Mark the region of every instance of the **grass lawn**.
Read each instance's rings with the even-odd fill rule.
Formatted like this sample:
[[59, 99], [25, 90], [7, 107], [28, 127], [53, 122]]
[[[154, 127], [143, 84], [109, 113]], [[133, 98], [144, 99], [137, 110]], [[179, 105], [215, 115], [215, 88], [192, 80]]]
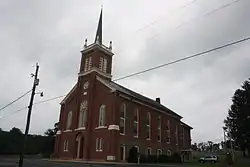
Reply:
[[[227, 167], [226, 163], [225, 162], [225, 154], [223, 152], [219, 153], [202, 153], [198, 152], [193, 160], [193, 161], [187, 163], [186, 162], [184, 166], [191, 167]], [[236, 160], [234, 166], [232, 167], [250, 167], [250, 159], [248, 158], [243, 158], [240, 152], [235, 155]], [[206, 163], [199, 163], [198, 160], [201, 156], [208, 155], [206, 154], [210, 154], [217, 155], [219, 158], [219, 162], [215, 163], [216, 164]]]
[[[191, 166], [191, 164], [188, 166], [193, 167], [227, 167], [227, 165], [219, 163], [215, 164], [192, 164]], [[236, 164], [232, 167], [249, 167], [250, 165], [250, 164]]]

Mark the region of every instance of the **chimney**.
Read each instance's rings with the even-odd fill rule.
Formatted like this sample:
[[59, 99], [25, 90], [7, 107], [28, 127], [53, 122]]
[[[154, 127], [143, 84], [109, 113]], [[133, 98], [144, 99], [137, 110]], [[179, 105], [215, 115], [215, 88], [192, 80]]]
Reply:
[[160, 98], [156, 98], [156, 102], [160, 103]]

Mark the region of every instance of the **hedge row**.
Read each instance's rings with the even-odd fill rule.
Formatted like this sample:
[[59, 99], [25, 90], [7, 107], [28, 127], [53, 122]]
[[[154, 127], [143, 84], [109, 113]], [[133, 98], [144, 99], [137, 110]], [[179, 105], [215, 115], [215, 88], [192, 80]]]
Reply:
[[143, 155], [140, 155], [140, 163], [181, 163], [181, 159], [180, 155], [176, 153], [177, 154], [170, 155], [172, 156], [162, 155], [158, 155], [160, 156], [155, 155], [151, 155], [147, 156]]
[[[177, 154], [170, 155], [172, 156], [162, 155], [158, 155], [160, 156], [155, 155], [151, 155], [147, 156], [143, 154], [140, 154], [140, 163], [181, 163], [181, 159], [180, 155], [176, 153]], [[128, 158], [128, 162], [131, 163], [137, 163], [138, 158], [137, 160], [136, 156], [132, 157], [131, 156]]]

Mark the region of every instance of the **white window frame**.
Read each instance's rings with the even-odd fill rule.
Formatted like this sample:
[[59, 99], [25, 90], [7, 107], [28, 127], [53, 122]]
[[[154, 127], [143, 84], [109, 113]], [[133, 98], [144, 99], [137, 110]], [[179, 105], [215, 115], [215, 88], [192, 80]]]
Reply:
[[157, 156], [163, 155], [162, 154], [162, 149], [157, 149]]
[[86, 58], [85, 60], [85, 64], [84, 71], [87, 71], [88, 69], [89, 62], [89, 58]]
[[[136, 116], [137, 116], [137, 120], [133, 120], [133, 124], [136, 125], [136, 128], [137, 128], [137, 134], [136, 135], [134, 135], [135, 138], [138, 138], [139, 137], [139, 111], [137, 107], [134, 112], [135, 112]], [[133, 128], [134, 128], [134, 127]], [[134, 129], [133, 129], [134, 130]]]
[[101, 72], [103, 69], [103, 57], [100, 57], [99, 64], [99, 68]]
[[124, 114], [124, 118], [123, 116], [122, 118], [120, 113], [120, 121], [122, 120], [123, 121], [124, 129], [123, 133], [120, 132], [120, 135], [125, 135], [126, 133], [125, 134], [126, 130], [126, 104], [124, 103], [122, 103], [121, 107], [120, 112], [121, 113], [123, 109]]
[[137, 153], [139, 153], [140, 149], [139, 151], [139, 147], [140, 146], [136, 145], [133, 147], [137, 148]]
[[[121, 145], [120, 148], [123, 148], [123, 156], [121, 160], [121, 161], [125, 161], [126, 159], [126, 146], [125, 145]], [[119, 153], [120, 153], [120, 152], [119, 151]], [[121, 158], [121, 157], [120, 156], [120, 158]]]
[[147, 137], [146, 140], [150, 140], [151, 138], [151, 114], [148, 110], [147, 115], [147, 122], [146, 126], [148, 134], [147, 135], [148, 139]]
[[104, 127], [105, 125], [105, 116], [106, 112], [105, 114], [106, 110], [106, 106], [105, 105], [101, 105], [100, 108], [99, 112], [99, 116], [98, 127]]
[[64, 147], [63, 151], [66, 152], [68, 152], [68, 140], [65, 140], [64, 143]]
[[104, 72], [105, 74], [107, 71], [107, 63], [108, 63], [106, 58], [104, 57], [100, 57], [99, 63], [99, 67], [100, 71]]
[[66, 130], [70, 130], [71, 128], [72, 122], [73, 112], [71, 111], [70, 110], [67, 116], [66, 129]]
[[[157, 117], [157, 121], [160, 121], [158, 122], [157, 123], [157, 141], [160, 142], [161, 142], [161, 128], [162, 124], [161, 120], [161, 116], [159, 116]], [[158, 139], [158, 135], [159, 135], [159, 141]], [[158, 133], [159, 133], [159, 134], [158, 134]]]
[[[147, 148], [147, 156], [151, 155], [152, 154], [152, 149], [150, 147]], [[150, 151], [149, 150], [150, 150]], [[149, 152], [148, 152], [149, 151]], [[149, 153], [149, 154], [148, 154]]]
[[90, 70], [92, 66], [92, 57], [89, 57], [88, 64], [88, 70]]
[[107, 59], [105, 58], [103, 58], [103, 72], [106, 73], [107, 71]]
[[102, 152], [103, 150], [103, 138], [96, 138], [96, 152]]

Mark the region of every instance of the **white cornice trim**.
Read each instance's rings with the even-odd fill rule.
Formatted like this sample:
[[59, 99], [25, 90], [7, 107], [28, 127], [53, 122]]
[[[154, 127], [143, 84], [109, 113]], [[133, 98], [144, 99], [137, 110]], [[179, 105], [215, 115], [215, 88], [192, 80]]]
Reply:
[[92, 67], [91, 70], [84, 72], [82, 72], [78, 73], [78, 77], [83, 76], [84, 76], [93, 72], [96, 72], [101, 75], [110, 79], [112, 78], [112, 75], [108, 74], [106, 74], [102, 72], [97, 68], [96, 67]]
[[99, 126], [95, 128], [96, 130], [101, 129], [106, 129], [108, 127], [106, 126]]
[[109, 125], [108, 130], [118, 130], [119, 132], [120, 128], [119, 130], [119, 125]]
[[83, 130], [87, 129], [84, 127], [80, 127], [76, 129], [74, 130], [76, 131]]
[[107, 54], [111, 56], [115, 55], [114, 54], [109, 48], [104, 45], [96, 43], [94, 43], [88, 46], [83, 50], [80, 52], [85, 53], [86, 53], [96, 48], [99, 49]]
[[97, 76], [96, 79], [110, 89], [111, 89], [111, 92], [113, 92], [117, 90], [110, 85], [105, 82], [101, 77]]
[[77, 87], [77, 84], [74, 85], [74, 86], [66, 96], [60, 103], [61, 104], [65, 103], [65, 102], [73, 92]]

